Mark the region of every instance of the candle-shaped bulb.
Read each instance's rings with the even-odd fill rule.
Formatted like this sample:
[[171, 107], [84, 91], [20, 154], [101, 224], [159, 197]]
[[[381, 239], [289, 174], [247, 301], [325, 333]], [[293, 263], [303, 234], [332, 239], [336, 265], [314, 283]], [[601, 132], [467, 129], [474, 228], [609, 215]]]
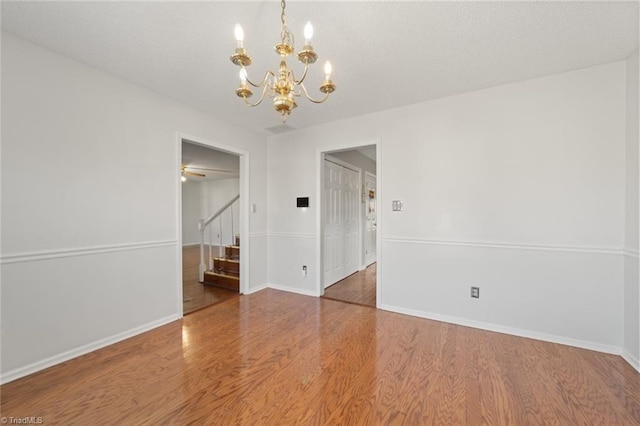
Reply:
[[242, 85], [245, 85], [247, 81], [247, 75], [246, 71], [244, 67], [241, 67], [239, 74], [239, 75]]
[[237, 47], [242, 48], [243, 47], [244, 33], [242, 28], [238, 22], [235, 26], [234, 30], [234, 34], [237, 42]]
[[304, 28], [304, 33], [305, 43], [306, 45], [310, 44], [310, 42], [313, 36], [313, 29], [312, 25], [310, 21], [307, 21], [307, 22]]
[[326, 78], [326, 81], [330, 81], [331, 80], [331, 76], [332, 68], [331, 63], [328, 61], [327, 61], [324, 66], [324, 70]]

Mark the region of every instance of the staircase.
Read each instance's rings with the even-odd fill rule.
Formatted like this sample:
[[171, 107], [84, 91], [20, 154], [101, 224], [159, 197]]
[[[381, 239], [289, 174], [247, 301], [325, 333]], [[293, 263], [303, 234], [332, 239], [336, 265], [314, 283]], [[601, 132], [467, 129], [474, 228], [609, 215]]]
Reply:
[[[239, 200], [239, 193], [215, 213], [205, 220], [201, 220], [198, 224], [198, 229], [201, 235], [200, 252], [199, 282], [237, 292], [240, 290], [240, 236], [234, 233], [233, 208], [234, 204]], [[213, 253], [212, 223], [217, 219], [218, 229], [218, 238], [217, 245], [219, 256], [214, 258]], [[223, 216], [225, 213], [230, 220], [225, 222], [230, 225], [230, 229], [223, 227]], [[209, 231], [208, 243], [205, 245], [205, 233]], [[205, 247], [208, 246], [208, 265], [206, 261]], [[222, 239], [233, 244], [225, 246]]]
[[213, 259], [213, 270], [204, 272], [204, 283], [210, 285], [234, 291], [239, 292], [240, 260], [240, 239], [238, 235], [235, 236], [235, 244], [225, 246], [224, 257], [217, 257]]

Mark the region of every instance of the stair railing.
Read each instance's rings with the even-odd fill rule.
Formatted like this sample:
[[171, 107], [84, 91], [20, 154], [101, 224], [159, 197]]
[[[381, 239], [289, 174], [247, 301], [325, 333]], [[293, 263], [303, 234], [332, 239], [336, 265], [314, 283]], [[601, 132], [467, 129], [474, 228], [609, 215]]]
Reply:
[[230, 208], [231, 214], [231, 233], [233, 244], [235, 243], [233, 224], [233, 204], [240, 198], [240, 194], [238, 194], [221, 208], [207, 219], [198, 221], [198, 229], [200, 233], [200, 254], [199, 277], [199, 282], [204, 282], [204, 274], [207, 269], [207, 266], [205, 262], [205, 233], [208, 226], [209, 230], [209, 270], [212, 270], [214, 266], [212, 251], [212, 227], [210, 226], [213, 221], [219, 218], [219, 232], [219, 256], [223, 257], [223, 251], [222, 214]]

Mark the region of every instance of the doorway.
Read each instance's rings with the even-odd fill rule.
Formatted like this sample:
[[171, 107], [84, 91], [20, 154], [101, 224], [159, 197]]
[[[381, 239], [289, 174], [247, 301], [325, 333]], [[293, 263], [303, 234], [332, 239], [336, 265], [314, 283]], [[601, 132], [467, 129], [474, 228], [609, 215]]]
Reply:
[[377, 145], [370, 145], [324, 152], [320, 154], [321, 168], [319, 185], [320, 199], [320, 224], [319, 228], [320, 242], [320, 293], [325, 298], [374, 307], [377, 305], [378, 280], [377, 249], [378, 244], [377, 173]]
[[[179, 246], [178, 255], [180, 268], [179, 291], [183, 315], [235, 297], [244, 292], [248, 269], [244, 252], [248, 252], [247, 230], [246, 201], [248, 190], [247, 167], [249, 154], [232, 148], [194, 138], [179, 137], [179, 177], [180, 181], [178, 193], [179, 207]], [[240, 251], [240, 240], [243, 246]]]

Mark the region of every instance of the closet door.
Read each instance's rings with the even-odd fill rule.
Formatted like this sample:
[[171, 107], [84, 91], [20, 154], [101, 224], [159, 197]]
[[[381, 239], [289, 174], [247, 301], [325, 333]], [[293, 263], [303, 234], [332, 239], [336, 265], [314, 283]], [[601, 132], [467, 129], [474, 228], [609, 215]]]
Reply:
[[359, 238], [358, 230], [360, 225], [359, 218], [359, 198], [360, 174], [357, 172], [325, 159], [324, 166], [323, 208], [324, 232], [324, 288], [357, 271], [359, 260]]

